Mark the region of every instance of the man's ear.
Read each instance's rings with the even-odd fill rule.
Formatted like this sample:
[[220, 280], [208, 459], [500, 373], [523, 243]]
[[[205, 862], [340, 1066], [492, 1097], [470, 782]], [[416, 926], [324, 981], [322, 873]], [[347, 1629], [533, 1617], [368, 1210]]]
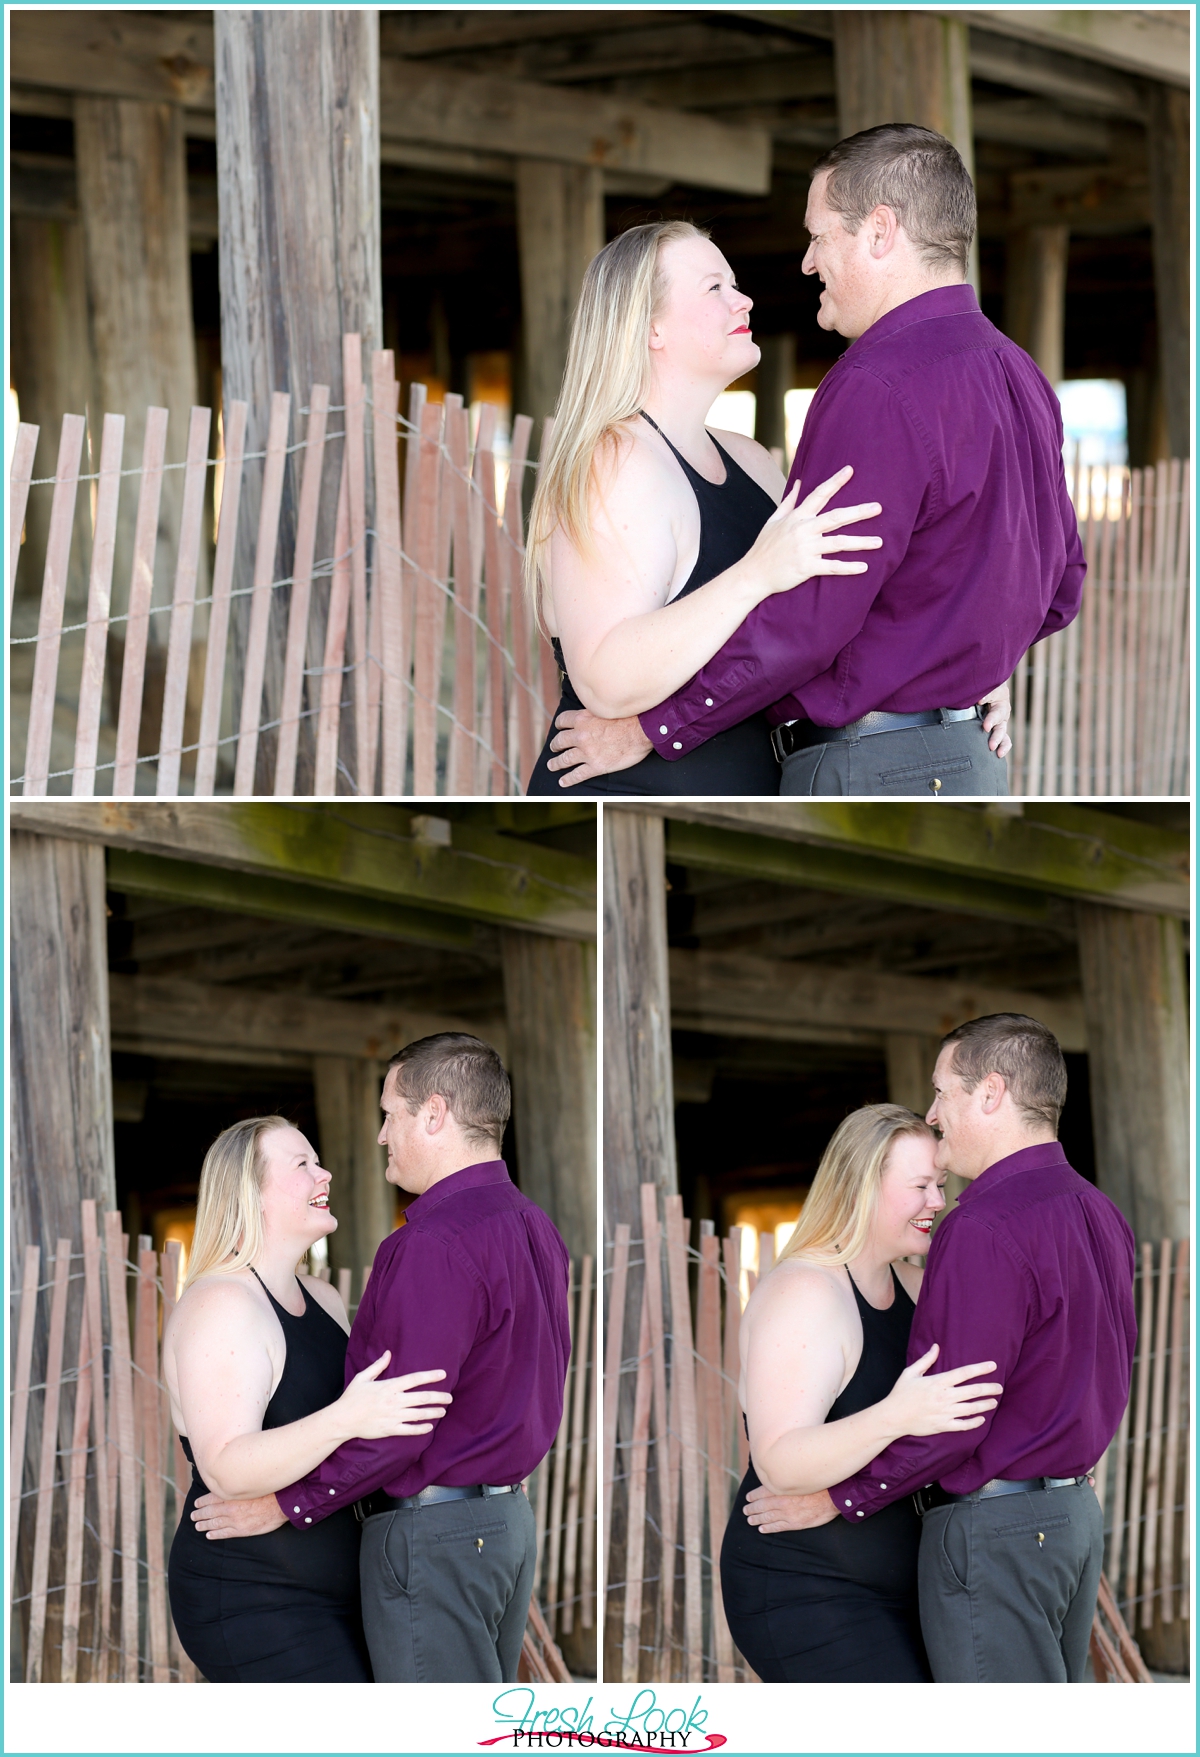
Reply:
[[1007, 1092], [1007, 1085], [1002, 1075], [993, 1071], [987, 1075], [982, 1083], [982, 1098], [981, 1107], [984, 1114], [990, 1116], [995, 1115], [1002, 1103]]
[[880, 204], [873, 210], [864, 223], [868, 231], [870, 254], [878, 260], [887, 255], [895, 248], [900, 228], [895, 210], [884, 204]]

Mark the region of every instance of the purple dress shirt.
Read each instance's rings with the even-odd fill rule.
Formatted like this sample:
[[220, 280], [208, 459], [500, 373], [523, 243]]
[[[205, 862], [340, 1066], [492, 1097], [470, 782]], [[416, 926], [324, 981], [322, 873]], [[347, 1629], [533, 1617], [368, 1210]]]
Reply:
[[397, 1498], [415, 1494], [428, 1485], [517, 1484], [547, 1456], [559, 1428], [570, 1343], [567, 1298], [570, 1257], [551, 1219], [516, 1188], [500, 1160], [468, 1166], [437, 1183], [407, 1206], [407, 1223], [382, 1241], [351, 1330], [346, 1357], [346, 1382], [390, 1347], [392, 1354], [385, 1378], [441, 1366], [448, 1376], [428, 1388], [453, 1393], [454, 1400], [430, 1434], [346, 1442], [299, 1482], [277, 1493], [280, 1508], [301, 1529], [380, 1488]]
[[1133, 1294], [1135, 1248], [1132, 1230], [1113, 1202], [1070, 1168], [1058, 1142], [1026, 1148], [992, 1165], [959, 1196], [958, 1206], [935, 1231], [911, 1333], [908, 1364], [939, 1342], [935, 1372], [989, 1359], [998, 1364], [993, 1378], [1006, 1387], [996, 1409], [972, 1431], [899, 1439], [862, 1471], [828, 1490], [842, 1516], [853, 1522], [936, 1480], [952, 1493], [969, 1493], [996, 1477], [1013, 1480], [1083, 1474], [1094, 1467], [1116, 1432], [1128, 1399], [1136, 1334]]
[[881, 317], [829, 370], [813, 399], [790, 476], [811, 490], [849, 462], [856, 472], [830, 506], [880, 501], [883, 514], [847, 531], [882, 536], [882, 549], [863, 553], [869, 570], [861, 576], [821, 576], [761, 602], [702, 670], [667, 701], [639, 716], [644, 731], [664, 759], [673, 760], [764, 708], [772, 725], [803, 717], [825, 726], [843, 726], [869, 712], [971, 707], [1008, 678], [1031, 644], [1070, 623], [1077, 614], [1086, 566], [1063, 470], [1061, 414], [1055, 393], [1032, 359], [984, 318], [969, 284], [925, 292]]

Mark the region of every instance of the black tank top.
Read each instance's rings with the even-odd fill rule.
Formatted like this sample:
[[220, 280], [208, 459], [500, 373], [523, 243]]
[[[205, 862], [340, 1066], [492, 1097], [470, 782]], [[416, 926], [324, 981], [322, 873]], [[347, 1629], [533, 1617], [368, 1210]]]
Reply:
[[[672, 763], [653, 752], [631, 768], [567, 790], [560, 789], [557, 772], [548, 771], [549, 737], [531, 779], [527, 793], [560, 797], [568, 790], [573, 797], [612, 794], [708, 796], [719, 795], [776, 796], [779, 788], [779, 769], [771, 747], [766, 720], [760, 713], [720, 734]], [[684, 597], [724, 572], [745, 555], [776, 508], [770, 497], [713, 438], [725, 468], [725, 482], [716, 485], [697, 472], [643, 410], [642, 417], [660, 434], [680, 465], [696, 497], [700, 514], [700, 541], [694, 568], [675, 599]], [[557, 637], [551, 642], [562, 677], [562, 695], [557, 712], [584, 707], [568, 677]]]

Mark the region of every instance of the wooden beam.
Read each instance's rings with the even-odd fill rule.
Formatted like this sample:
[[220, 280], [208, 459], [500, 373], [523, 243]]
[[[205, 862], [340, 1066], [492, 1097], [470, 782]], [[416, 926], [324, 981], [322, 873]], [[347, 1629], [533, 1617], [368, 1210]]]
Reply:
[[255, 876], [221, 867], [145, 854], [137, 851], [110, 846], [107, 857], [108, 888], [115, 891], [168, 898], [180, 904], [228, 911], [244, 916], [301, 923], [330, 930], [456, 950], [472, 950], [478, 937], [475, 925], [463, 918], [385, 901], [353, 892], [341, 892], [271, 877]]
[[275, 993], [225, 985], [194, 983], [171, 977], [112, 975], [108, 979], [113, 1036], [142, 1043], [142, 1054], [162, 1055], [162, 1045], [184, 1046], [192, 1043], [225, 1053], [231, 1061], [260, 1047], [291, 1055], [342, 1056], [383, 1062], [405, 1043], [441, 1030], [473, 1031], [477, 1028], [458, 1019], [408, 1009], [355, 1003], [293, 993]]
[[153, 14], [134, 11], [58, 13], [33, 9], [21, 14], [11, 35], [9, 74], [14, 83], [74, 92], [127, 97], [211, 110], [214, 104], [212, 16]]
[[1011, 173], [1008, 179], [1009, 199], [1006, 227], [1015, 228], [1064, 223], [1073, 233], [1095, 235], [1118, 234], [1139, 230], [1152, 222], [1149, 174], [1143, 166], [1091, 165], [1041, 168]]
[[264, 878], [285, 879], [487, 922], [585, 940], [595, 936], [595, 869], [590, 861], [454, 820], [446, 844], [430, 842], [413, 833], [413, 813], [396, 806], [202, 802], [141, 803], [13, 801], [13, 827], [219, 867]]
[[[669, 818], [905, 863], [1035, 891], [1187, 918], [1190, 912], [1188, 843], [1185, 837], [1096, 810], [1054, 803], [1027, 803], [1020, 817], [973, 806], [950, 805], [950, 810], [931, 811], [921, 804], [805, 804], [792, 800], [772, 802], [659, 802], [655, 808]], [[627, 808], [616, 803], [607, 809], [618, 813]]]
[[975, 138], [1043, 152], [1063, 153], [1095, 160], [1106, 157], [1112, 149], [1112, 135], [1107, 119], [1080, 116], [1033, 97], [995, 98], [974, 98], [972, 109], [972, 131]]
[[1148, 136], [1159, 359], [1170, 457], [1189, 457], [1192, 370], [1190, 348], [1192, 234], [1190, 95], [1164, 85], [1151, 86]]
[[1187, 89], [1190, 83], [1190, 54], [1189, 7], [1175, 6], [1125, 10], [1106, 8], [1061, 10], [1027, 7], [956, 11], [955, 16], [998, 35], [1018, 38]]
[[693, 1020], [702, 1015], [781, 1029], [798, 1024], [812, 1030], [834, 1029], [879, 1034], [899, 1032], [939, 1038], [966, 1020], [1003, 1011], [1038, 1016], [1070, 1051], [1087, 1048], [1080, 1000], [1042, 996], [967, 982], [905, 976], [864, 969], [844, 969], [800, 962], [761, 959], [742, 953], [671, 950], [669, 959], [672, 1017], [675, 1028], [700, 1029]]
[[1074, 110], [1139, 120], [1144, 119], [1146, 104], [1144, 89], [1138, 81], [1080, 57], [1065, 55], [1022, 40], [973, 26], [968, 34], [971, 77], [1069, 104]]

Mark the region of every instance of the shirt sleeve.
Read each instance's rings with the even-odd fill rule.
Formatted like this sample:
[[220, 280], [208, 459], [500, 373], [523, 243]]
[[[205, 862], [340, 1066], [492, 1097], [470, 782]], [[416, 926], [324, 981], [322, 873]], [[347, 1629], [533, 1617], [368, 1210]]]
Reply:
[[1069, 625], [1079, 613], [1087, 568], [1075, 510], [1067, 489], [1064, 471], [1060, 467], [1059, 503], [1067, 554], [1063, 574], [1042, 626], [1034, 638], [1036, 642]]
[[[940, 1352], [932, 1370], [941, 1372], [981, 1361], [996, 1361], [995, 1380], [1004, 1385], [1015, 1366], [1036, 1307], [1036, 1292], [1030, 1270], [991, 1229], [972, 1223], [965, 1214], [954, 1214], [935, 1234], [912, 1329], [908, 1353], [909, 1365], [937, 1342]], [[968, 1460], [986, 1439], [997, 1411], [987, 1413], [981, 1426], [960, 1432], [905, 1437], [895, 1442], [864, 1469], [828, 1490], [841, 1516], [852, 1523], [933, 1482]]]
[[[395, 1251], [384, 1269], [373, 1272], [353, 1327], [346, 1360], [346, 1382], [390, 1347], [393, 1356], [381, 1378], [392, 1378], [432, 1368], [444, 1368], [447, 1379], [430, 1384], [430, 1390], [454, 1392], [465, 1361], [485, 1321], [484, 1292], [478, 1276], [444, 1241], [422, 1237], [419, 1250]], [[293, 1525], [303, 1529], [384, 1486], [419, 1458], [432, 1442], [440, 1423], [427, 1434], [346, 1441], [303, 1479], [276, 1493], [280, 1508]], [[454, 1420], [452, 1404], [442, 1420]]]
[[696, 676], [662, 703], [638, 716], [644, 732], [664, 759], [675, 760], [716, 735], [791, 694], [832, 666], [839, 653], [861, 630], [876, 596], [907, 552], [914, 528], [930, 514], [931, 503], [943, 486], [933, 463], [933, 448], [906, 400], [864, 370], [835, 370], [813, 400], [787, 486], [801, 479], [803, 497], [847, 464], [854, 465], [854, 477], [830, 500], [829, 509], [877, 500], [884, 510], [878, 518], [846, 527], [848, 534], [881, 535], [883, 548], [845, 557], [868, 561], [864, 575], [821, 575], [762, 601]]

